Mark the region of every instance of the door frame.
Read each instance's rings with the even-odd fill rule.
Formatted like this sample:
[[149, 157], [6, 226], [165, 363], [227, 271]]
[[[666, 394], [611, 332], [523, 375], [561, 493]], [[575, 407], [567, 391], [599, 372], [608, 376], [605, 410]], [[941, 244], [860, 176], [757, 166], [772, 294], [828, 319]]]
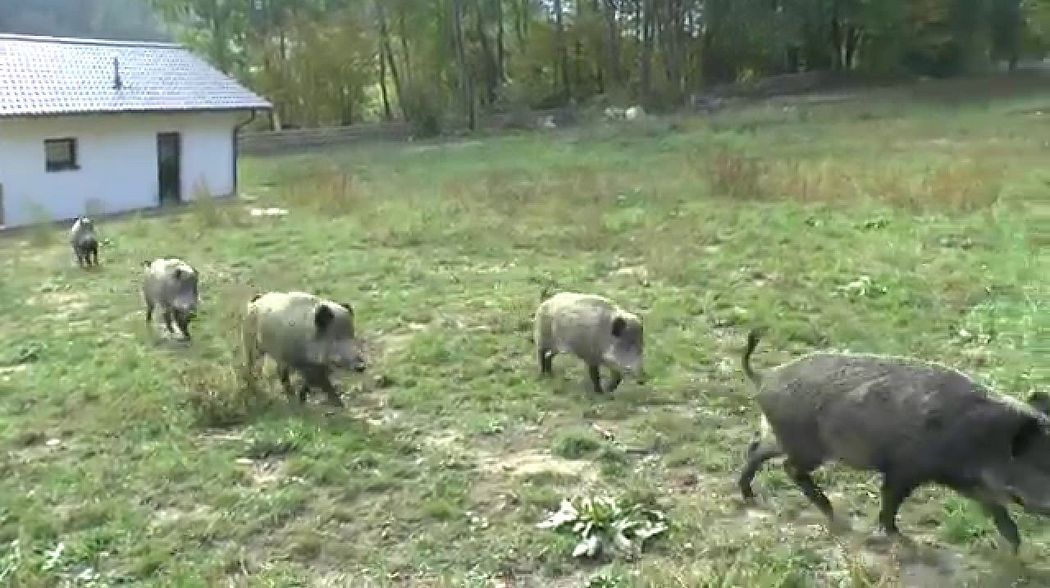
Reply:
[[[178, 204], [183, 202], [182, 185], [182, 136], [181, 132], [172, 131], [168, 132], [159, 132], [156, 136], [157, 154], [158, 204], [162, 206], [169, 204]], [[165, 199], [165, 177], [162, 158], [162, 142], [173, 139], [173, 156], [175, 161], [174, 166], [175, 170], [174, 185], [170, 187], [174, 195], [171, 199]]]

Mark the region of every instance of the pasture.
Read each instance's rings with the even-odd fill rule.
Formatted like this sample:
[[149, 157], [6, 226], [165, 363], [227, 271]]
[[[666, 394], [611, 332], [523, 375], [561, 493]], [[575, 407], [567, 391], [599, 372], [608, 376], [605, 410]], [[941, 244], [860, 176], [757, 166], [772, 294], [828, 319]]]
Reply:
[[[1021, 514], [1021, 564], [1000, 546], [992, 523], [974, 504], [940, 489], [921, 489], [901, 509], [900, 527], [917, 545], [892, 545], [870, 539], [878, 507], [877, 478], [830, 466], [816, 476], [854, 531], [837, 536], [774, 463], [756, 478], [757, 507], [743, 508], [735, 482], [759, 415], [738, 365], [746, 331], [757, 324], [771, 328], [754, 358], [761, 368], [819, 348], [914, 355], [947, 363], [1019, 397], [1050, 384], [1048, 287], [1050, 114], [1039, 96], [953, 104], [877, 99], [820, 105], [768, 104], [706, 118], [664, 119], [484, 138], [445, 144], [372, 145], [293, 156], [241, 160], [242, 201], [226, 205], [205, 199], [174, 215], [99, 221], [101, 270], [74, 268], [63, 229], [37, 229], [0, 238], [0, 585], [44, 586], [64, 578], [77, 585], [280, 586], [845, 586], [1044, 585], [1050, 577], [1048, 521]], [[317, 395], [303, 408], [283, 398], [269, 363], [255, 391], [239, 384], [238, 316], [252, 292], [300, 288], [353, 303], [370, 358], [369, 372], [340, 377], [346, 409], [332, 414]], [[611, 397], [592, 394], [581, 362], [559, 355], [552, 380], [540, 380], [532, 342], [532, 314], [545, 288], [601, 292], [645, 319], [647, 383], [626, 380]], [[572, 558], [575, 537], [536, 526], [567, 497], [604, 494], [666, 513], [669, 530], [649, 540], [638, 560]], [[142, 259], [182, 256], [201, 272], [202, 309], [189, 346], [145, 323], [139, 287]], [[284, 216], [251, 216], [252, 208], [286, 208]]]

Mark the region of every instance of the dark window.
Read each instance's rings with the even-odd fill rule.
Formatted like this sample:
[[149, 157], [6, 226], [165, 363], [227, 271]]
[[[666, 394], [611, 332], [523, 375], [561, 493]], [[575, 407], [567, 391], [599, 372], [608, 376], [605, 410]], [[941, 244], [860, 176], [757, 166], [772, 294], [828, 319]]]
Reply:
[[61, 139], [51, 139], [45, 140], [46, 170], [50, 172], [74, 169], [78, 169], [76, 147], [76, 140], [72, 138], [65, 138]]

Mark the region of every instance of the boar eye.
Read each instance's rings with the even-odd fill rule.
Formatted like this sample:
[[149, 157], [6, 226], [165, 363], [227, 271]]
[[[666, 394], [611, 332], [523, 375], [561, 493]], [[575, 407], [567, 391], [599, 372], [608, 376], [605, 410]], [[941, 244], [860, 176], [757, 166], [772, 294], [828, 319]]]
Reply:
[[622, 335], [626, 327], [626, 321], [621, 317], [617, 317], [612, 323], [612, 335], [618, 338]]
[[174, 275], [175, 279], [180, 280], [182, 279], [184, 274], [182, 269], [177, 267], [174, 271]]
[[1011, 443], [1011, 456], [1015, 458], [1026, 453], [1032, 446], [1039, 436], [1043, 434], [1042, 428], [1039, 422], [1033, 418], [1026, 418], [1017, 431], [1014, 436]]
[[324, 331], [330, 324], [334, 318], [334, 314], [328, 306], [322, 304], [316, 309], [314, 320], [315, 325], [319, 331]]

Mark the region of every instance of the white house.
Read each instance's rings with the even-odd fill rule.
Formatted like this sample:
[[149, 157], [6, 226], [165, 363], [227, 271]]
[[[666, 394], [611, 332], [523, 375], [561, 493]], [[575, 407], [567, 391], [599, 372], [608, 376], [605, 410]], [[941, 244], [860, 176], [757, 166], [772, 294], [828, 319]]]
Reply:
[[212, 196], [233, 195], [237, 188], [237, 131], [262, 111], [269, 111], [272, 105], [177, 44], [129, 42], [0, 34], [0, 228], [67, 219], [83, 214], [110, 214], [190, 200], [204, 189]]

